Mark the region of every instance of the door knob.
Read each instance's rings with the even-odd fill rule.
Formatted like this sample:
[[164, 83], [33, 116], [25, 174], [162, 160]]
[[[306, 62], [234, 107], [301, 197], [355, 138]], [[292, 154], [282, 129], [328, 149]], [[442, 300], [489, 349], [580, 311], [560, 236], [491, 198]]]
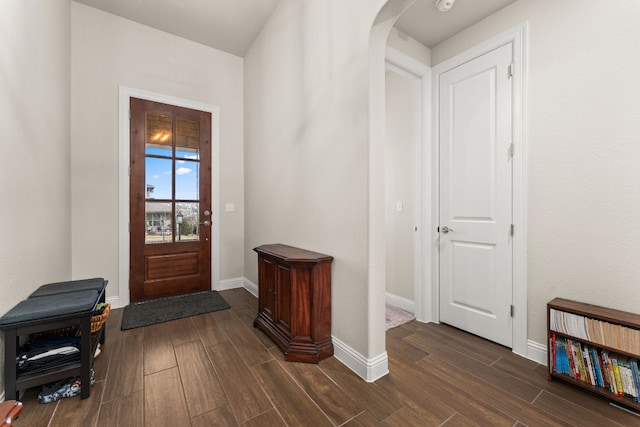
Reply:
[[206, 220], [203, 222], [199, 223], [199, 225], [210, 226], [211, 224], [211, 222], [207, 220]]
[[444, 226], [440, 227], [440, 229], [443, 234], [446, 234], [450, 232], [453, 232], [453, 229], [452, 229], [447, 226]]

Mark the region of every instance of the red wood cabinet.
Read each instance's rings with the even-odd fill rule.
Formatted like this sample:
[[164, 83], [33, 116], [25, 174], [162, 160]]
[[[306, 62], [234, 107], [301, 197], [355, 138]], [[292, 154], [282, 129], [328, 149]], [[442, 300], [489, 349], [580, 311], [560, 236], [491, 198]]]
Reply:
[[269, 244], [253, 248], [258, 253], [259, 271], [259, 305], [258, 314], [253, 325], [266, 333], [282, 350], [287, 361], [315, 363], [334, 354], [331, 338], [331, 264], [334, 257], [281, 244]]

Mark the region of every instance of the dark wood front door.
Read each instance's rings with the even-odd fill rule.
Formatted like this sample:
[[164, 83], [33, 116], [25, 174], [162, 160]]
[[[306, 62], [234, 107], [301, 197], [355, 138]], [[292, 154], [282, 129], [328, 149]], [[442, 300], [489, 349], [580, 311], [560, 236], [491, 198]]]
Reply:
[[130, 273], [129, 288], [131, 301], [183, 294], [211, 289], [211, 113], [138, 99], [130, 98], [130, 141], [131, 158], [130, 173]]

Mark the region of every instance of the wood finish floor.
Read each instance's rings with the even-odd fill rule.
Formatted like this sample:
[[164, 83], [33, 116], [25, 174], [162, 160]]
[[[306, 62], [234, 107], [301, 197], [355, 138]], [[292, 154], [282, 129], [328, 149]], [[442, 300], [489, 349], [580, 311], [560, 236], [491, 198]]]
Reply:
[[415, 321], [387, 331], [387, 347], [390, 359], [390, 374], [374, 383], [366, 383], [332, 357], [316, 365], [284, 362], [282, 354], [268, 338], [251, 326], [257, 310], [257, 300], [243, 288], [221, 292], [231, 309], [127, 331], [119, 331], [122, 311], [113, 309], [107, 323], [107, 343], [94, 365], [97, 380], [88, 399], [71, 398], [48, 404], [37, 404], [37, 389], [28, 390], [23, 400], [24, 408], [16, 426], [297, 426], [518, 426], [623, 426], [640, 425], [640, 418], [609, 405], [605, 400], [559, 382], [547, 382], [545, 367], [514, 355], [510, 350], [445, 325], [422, 324]]

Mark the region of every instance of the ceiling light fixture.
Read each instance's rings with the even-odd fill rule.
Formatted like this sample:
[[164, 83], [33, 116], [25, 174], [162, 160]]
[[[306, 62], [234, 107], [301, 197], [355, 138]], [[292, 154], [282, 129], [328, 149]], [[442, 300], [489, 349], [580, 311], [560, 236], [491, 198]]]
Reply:
[[455, 1], [456, 0], [435, 0], [435, 7], [442, 12], [445, 12], [451, 9]]

